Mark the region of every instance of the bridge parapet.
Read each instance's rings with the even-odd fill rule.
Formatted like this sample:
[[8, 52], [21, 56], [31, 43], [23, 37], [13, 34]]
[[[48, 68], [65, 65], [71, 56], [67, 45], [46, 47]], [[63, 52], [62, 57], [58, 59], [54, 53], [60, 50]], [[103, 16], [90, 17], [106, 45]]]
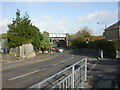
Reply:
[[[68, 46], [68, 33], [49, 33], [50, 42], [51, 41], [64, 41], [65, 42], [65, 46]], [[63, 44], [63, 43], [62, 42], [62, 44]]]

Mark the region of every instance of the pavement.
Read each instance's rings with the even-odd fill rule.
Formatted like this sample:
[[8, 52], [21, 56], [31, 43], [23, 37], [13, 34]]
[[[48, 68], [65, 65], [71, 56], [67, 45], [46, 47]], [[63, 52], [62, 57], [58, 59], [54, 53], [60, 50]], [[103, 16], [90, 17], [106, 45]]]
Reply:
[[117, 60], [117, 72], [118, 84], [118, 88], [120, 88], [120, 58], [118, 59]]
[[94, 64], [94, 67], [89, 70], [88, 71], [88, 78], [86, 82], [86, 88], [92, 88], [92, 90], [96, 90], [102, 88], [104, 89], [105, 88], [112, 90], [111, 89], [119, 88], [118, 83], [118, 74], [117, 67], [118, 69], [117, 63], [117, 59], [107, 58], [105, 58], [101, 60], [98, 60], [96, 64]]
[[7, 70], [5, 69], [13, 68], [26, 65], [40, 62], [50, 60], [48, 59], [52, 59], [56, 57], [57, 56], [59, 55], [56, 53], [52, 54], [52, 56], [49, 52], [48, 54], [38, 54], [34, 57], [33, 58], [29, 58], [19, 59], [13, 55], [8, 55], [10, 54], [4, 55], [2, 55], [2, 61], [1, 59], [2, 66], [2, 70]]
[[[5, 64], [14, 63], [23, 61], [36, 59], [40, 58], [43, 59], [51, 56], [50, 53], [43, 54], [39, 53], [37, 53], [35, 57], [29, 58], [25, 58], [21, 59], [17, 57], [13, 54], [3, 54], [1, 55], [1, 59], [2, 59], [0, 63]], [[53, 55], [57, 55], [57, 53], [53, 53]]]

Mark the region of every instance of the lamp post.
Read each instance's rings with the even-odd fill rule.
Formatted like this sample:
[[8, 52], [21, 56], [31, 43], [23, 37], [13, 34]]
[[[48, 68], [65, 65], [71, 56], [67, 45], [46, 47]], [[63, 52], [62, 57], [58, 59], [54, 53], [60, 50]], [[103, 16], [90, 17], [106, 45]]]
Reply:
[[105, 22], [97, 22], [97, 24], [104, 24], [105, 25], [104, 28], [105, 30], [107, 27], [107, 26]]
[[[97, 24], [104, 24], [104, 33], [105, 31], [105, 30], [107, 27], [106, 23], [104, 22], [97, 22]], [[105, 35], [106, 37], [106, 34]]]

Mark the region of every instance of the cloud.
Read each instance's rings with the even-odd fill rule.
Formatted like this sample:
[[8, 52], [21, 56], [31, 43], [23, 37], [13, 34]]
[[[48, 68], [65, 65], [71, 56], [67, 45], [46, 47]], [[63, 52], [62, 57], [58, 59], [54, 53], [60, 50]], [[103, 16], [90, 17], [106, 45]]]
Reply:
[[39, 28], [41, 32], [48, 31], [46, 32], [53, 33], [62, 33], [71, 32], [73, 26], [70, 21], [66, 18], [62, 17], [58, 19], [55, 19], [53, 16], [49, 15], [45, 15], [43, 16], [38, 17], [40, 18], [36, 18], [32, 19], [33, 24]]
[[[55, 19], [52, 15], [46, 14], [48, 15], [44, 15], [39, 17], [34, 18], [30, 18], [32, 23], [34, 24], [32, 25], [34, 25], [40, 29], [40, 32], [42, 32], [46, 31], [50, 33], [62, 33], [71, 32], [72, 30], [73, 25], [71, 23], [67, 18], [62, 17], [58, 19]], [[2, 30], [0, 33], [4, 33], [8, 31], [8, 26], [6, 26], [12, 22], [12, 20], [6, 19], [2, 19], [4, 20], [0, 20], [0, 27], [1, 25], [0, 30]]]
[[40, 18], [44, 19], [52, 19], [53, 17], [52, 16], [48, 14], [49, 15], [45, 15]]
[[93, 20], [104, 21], [108, 23], [112, 21], [116, 18], [118, 14], [117, 15], [117, 10], [113, 11], [115, 12], [109, 11], [98, 11], [91, 13], [88, 14], [84, 16], [82, 16], [78, 18], [77, 19], [78, 22], [81, 22], [88, 23], [95, 21]]
[[[75, 20], [80, 23], [81, 23], [81, 25], [91, 26], [91, 28], [94, 36], [95, 35], [102, 35], [103, 30], [104, 32], [105, 25], [105, 23], [107, 27], [115, 23], [116, 22], [117, 22], [118, 13], [118, 9], [117, 9], [113, 11], [96, 11], [92, 13], [87, 14], [83, 16], [81, 16]], [[101, 22], [100, 23], [98, 26], [97, 22]]]
[[88, 2], [72, 2], [71, 1], [70, 6], [75, 7], [77, 7], [82, 5]]
[[93, 12], [95, 13], [91, 13], [87, 15], [79, 17], [77, 20], [79, 22], [89, 22], [93, 20], [93, 19], [97, 17], [98, 12]]
[[118, 2], [120, 0], [1, 0], [1, 2]]
[[2, 19], [4, 20], [0, 20], [0, 30], [1, 30], [0, 34], [5, 33], [8, 31], [8, 26], [7, 25], [11, 23], [11, 20], [7, 19]]

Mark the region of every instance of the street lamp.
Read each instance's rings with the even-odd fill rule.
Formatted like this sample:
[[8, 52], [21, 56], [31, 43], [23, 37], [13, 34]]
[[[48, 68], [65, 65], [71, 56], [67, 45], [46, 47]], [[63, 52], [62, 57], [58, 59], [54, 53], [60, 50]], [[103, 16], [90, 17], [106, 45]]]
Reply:
[[106, 30], [107, 26], [105, 22], [97, 22], [97, 24], [104, 24], [105, 25], [104, 27]]
[[[105, 28], [106, 30], [107, 26], [105, 22], [97, 22], [97, 24], [104, 24], [104, 32], [102, 33], [105, 33]], [[106, 37], [106, 34], [105, 35]]]

